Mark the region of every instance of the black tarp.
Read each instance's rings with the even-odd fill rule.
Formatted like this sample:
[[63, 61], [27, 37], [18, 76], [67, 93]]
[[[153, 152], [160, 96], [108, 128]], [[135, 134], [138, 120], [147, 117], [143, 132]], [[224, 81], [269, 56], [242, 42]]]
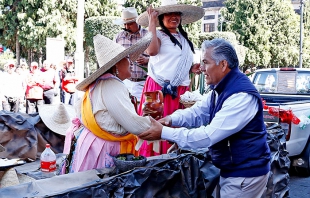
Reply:
[[81, 197], [85, 198], [90, 197], [116, 197], [114, 198], [127, 197], [143, 198], [150, 197], [165, 197], [194, 198], [211, 197], [219, 178], [219, 169], [213, 166], [205, 154], [187, 153], [164, 159], [156, 159], [148, 161], [146, 166], [134, 169], [130, 171], [117, 175], [112, 175], [116, 171], [112, 171], [102, 174], [98, 169], [95, 176], [94, 170], [78, 173], [62, 175], [47, 179], [38, 180], [33, 182], [5, 188], [0, 190], [1, 197], [31, 197], [35, 195], [37, 197]]
[[284, 197], [289, 197], [289, 181], [290, 177], [289, 175], [290, 161], [286, 147], [285, 131], [277, 124], [267, 127], [268, 134], [267, 138], [267, 142], [270, 148], [271, 152], [271, 169], [267, 186], [267, 191], [263, 197], [273, 198]]
[[5, 147], [5, 151], [0, 152], [0, 157], [5, 158], [11, 159], [16, 158], [20, 158], [34, 160], [38, 159], [45, 148], [45, 146], [48, 142], [50, 144], [52, 149], [55, 153], [59, 153], [63, 152], [63, 148], [64, 144], [65, 136], [57, 134], [53, 132], [42, 122], [40, 117], [37, 113], [29, 115], [24, 113], [15, 113], [1, 110], [0, 113], [0, 144]]

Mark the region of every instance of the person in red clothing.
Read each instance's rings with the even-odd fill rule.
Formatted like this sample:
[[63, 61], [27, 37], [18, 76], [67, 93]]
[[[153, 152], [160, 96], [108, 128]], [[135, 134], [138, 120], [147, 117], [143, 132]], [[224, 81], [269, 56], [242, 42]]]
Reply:
[[68, 59], [66, 69], [62, 71], [62, 75], [60, 76], [62, 77], [61, 84], [61, 88], [63, 92], [63, 101], [61, 101], [65, 104], [68, 104], [73, 105], [74, 99], [74, 94], [76, 90], [75, 87], [78, 81], [78, 79], [76, 75], [75, 76], [74, 65], [72, 59]]
[[43, 84], [42, 73], [39, 69], [38, 63], [36, 62], [32, 62], [30, 68], [30, 72], [27, 77], [27, 81], [26, 94], [26, 113], [28, 114], [32, 114], [38, 112], [38, 105], [42, 105], [44, 103], [43, 100], [43, 87], [42, 89]]
[[56, 72], [52, 67], [52, 63], [49, 61], [45, 60], [41, 69], [43, 78], [43, 85], [42, 87], [44, 91], [43, 94], [43, 99], [45, 104], [54, 104], [55, 100], [54, 99], [58, 91], [58, 84], [59, 84], [57, 80], [58, 80], [56, 73]]

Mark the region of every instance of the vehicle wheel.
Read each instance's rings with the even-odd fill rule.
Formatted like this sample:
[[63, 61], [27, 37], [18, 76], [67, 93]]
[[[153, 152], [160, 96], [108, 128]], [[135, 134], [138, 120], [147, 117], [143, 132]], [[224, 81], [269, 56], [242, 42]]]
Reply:
[[306, 177], [310, 176], [310, 143], [308, 143], [307, 147], [304, 153], [302, 155], [303, 160], [304, 158], [306, 165], [307, 163], [307, 167], [299, 167], [295, 166], [295, 170], [299, 176]]

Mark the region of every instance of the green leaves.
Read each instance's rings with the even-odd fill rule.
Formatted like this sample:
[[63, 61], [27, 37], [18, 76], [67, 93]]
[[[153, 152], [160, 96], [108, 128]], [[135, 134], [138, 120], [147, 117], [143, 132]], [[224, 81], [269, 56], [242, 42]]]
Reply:
[[236, 33], [238, 41], [243, 45], [248, 48], [248, 51], [245, 58], [245, 65], [251, 66], [274, 67], [294, 65], [298, 65], [298, 55], [299, 39], [299, 33], [298, 16], [293, 9], [290, 1], [276, 0], [229, 0], [225, 1], [227, 8], [222, 10], [222, 14], [229, 23], [225, 26], [225, 30], [231, 31]]

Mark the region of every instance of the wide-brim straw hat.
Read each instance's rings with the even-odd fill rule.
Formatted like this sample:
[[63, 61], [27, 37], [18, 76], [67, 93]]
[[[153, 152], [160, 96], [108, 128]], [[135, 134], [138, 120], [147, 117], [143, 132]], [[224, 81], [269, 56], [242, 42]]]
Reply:
[[57, 104], [48, 104], [38, 105], [39, 114], [43, 122], [49, 129], [58, 134], [62, 135], [66, 135], [66, 131], [70, 126], [73, 118], [76, 117], [75, 109], [72, 105], [68, 105], [61, 103]]
[[[167, 13], [177, 12], [181, 12], [182, 14], [181, 18], [182, 20], [182, 25], [188, 24], [197, 21], [203, 17], [205, 13], [204, 9], [200, 7], [191, 5], [181, 4], [177, 4], [176, 0], [167, 0], [162, 2], [162, 6], [153, 9], [158, 12], [158, 16]], [[138, 16], [137, 20], [136, 20], [138, 24], [142, 26], [147, 27], [149, 26], [149, 23], [148, 14], [146, 10], [145, 12]], [[156, 26], [159, 27], [159, 23], [157, 19]]]
[[134, 62], [139, 56], [141, 54], [146, 50], [150, 43], [152, 38], [152, 33], [147, 33], [144, 37], [134, 44], [127, 49], [117, 43], [102, 35], [97, 35], [93, 38], [96, 57], [100, 68], [92, 74], [86, 78], [76, 86], [76, 89], [80, 91], [86, 91], [89, 85], [92, 83], [104, 73], [121, 60], [127, 56], [129, 56], [129, 59]]

